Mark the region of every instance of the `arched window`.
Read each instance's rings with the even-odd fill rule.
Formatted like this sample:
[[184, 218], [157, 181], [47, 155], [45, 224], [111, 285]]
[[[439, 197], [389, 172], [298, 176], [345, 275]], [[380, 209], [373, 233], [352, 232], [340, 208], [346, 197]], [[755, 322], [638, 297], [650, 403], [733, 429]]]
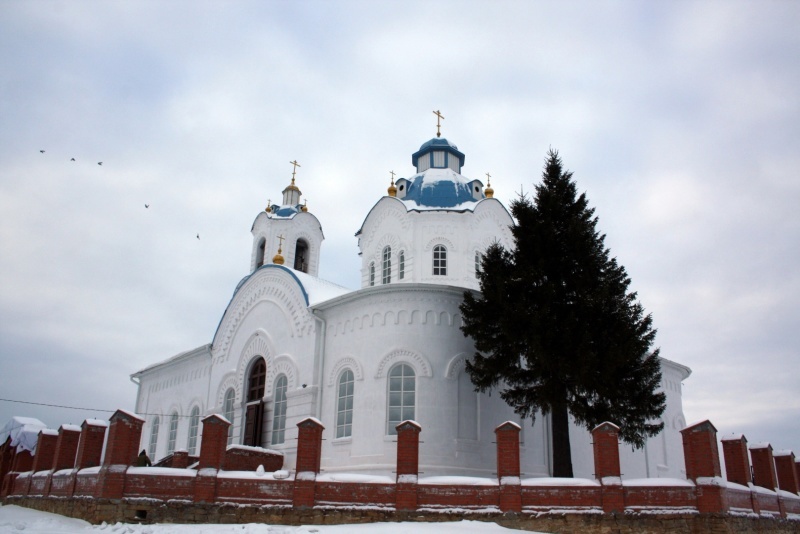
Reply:
[[157, 415], [153, 420], [151, 428], [150, 440], [148, 453], [150, 458], [155, 462], [155, 456], [156, 452], [158, 435], [160, 422], [160, 419]]
[[173, 453], [175, 449], [177, 435], [178, 419], [178, 412], [173, 412], [170, 418], [167, 453], [168, 455]]
[[374, 262], [371, 262], [369, 266], [369, 286], [374, 286], [375, 284], [375, 266]]
[[353, 373], [350, 369], [346, 369], [339, 377], [338, 386], [336, 423], [336, 438], [350, 437], [352, 433], [353, 401], [354, 397], [354, 377]]
[[282, 374], [276, 378], [274, 390], [274, 407], [273, 414], [272, 437], [271, 442], [273, 445], [285, 443], [285, 427], [286, 417], [287, 399], [286, 395], [288, 383], [287, 377]]
[[479, 278], [481, 270], [481, 253], [477, 251], [475, 253], [475, 259], [474, 263], [475, 275], [476, 278]]
[[259, 241], [256, 256], [256, 269], [264, 265], [265, 249], [266, 243], [266, 239], [262, 237]]
[[266, 369], [265, 359], [260, 357], [252, 364], [248, 380], [246, 408], [244, 423], [243, 444], [250, 446], [261, 446], [262, 440], [263, 405], [262, 400], [265, 391]]
[[398, 279], [404, 279], [405, 271], [405, 258], [404, 251], [400, 251], [398, 257]]
[[392, 247], [388, 246], [383, 249], [382, 256], [382, 284], [389, 284], [391, 281], [391, 248]]
[[436, 245], [433, 250], [433, 275], [442, 276], [447, 276], [447, 249], [442, 245]]
[[399, 364], [391, 369], [389, 374], [388, 395], [387, 434], [392, 435], [396, 434], [396, 426], [400, 423], [406, 420], [413, 420], [415, 417], [415, 374], [413, 368], [406, 364]]
[[197, 443], [200, 417], [199, 416], [199, 407], [195, 406], [190, 413], [189, 428], [187, 447], [188, 453], [193, 456], [196, 455], [197, 449]]
[[258, 358], [251, 369], [249, 378], [247, 400], [249, 402], [259, 400], [264, 396], [266, 373], [266, 364], [264, 358]]
[[309, 246], [307, 242], [302, 239], [298, 239], [296, 243], [294, 265], [295, 270], [307, 273], [308, 271], [308, 254]]
[[228, 437], [227, 444], [230, 445], [233, 441], [234, 411], [235, 392], [233, 388], [229, 388], [225, 394], [223, 408], [223, 416], [231, 423], [228, 430]]

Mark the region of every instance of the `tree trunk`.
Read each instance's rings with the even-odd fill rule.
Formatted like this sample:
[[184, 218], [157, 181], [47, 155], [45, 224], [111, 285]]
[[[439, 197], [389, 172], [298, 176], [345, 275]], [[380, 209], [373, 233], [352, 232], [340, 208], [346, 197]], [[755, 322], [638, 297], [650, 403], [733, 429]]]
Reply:
[[552, 421], [553, 466], [553, 477], [565, 477], [572, 478], [573, 474], [569, 433], [569, 421], [568, 412], [566, 404], [554, 405], [551, 413]]

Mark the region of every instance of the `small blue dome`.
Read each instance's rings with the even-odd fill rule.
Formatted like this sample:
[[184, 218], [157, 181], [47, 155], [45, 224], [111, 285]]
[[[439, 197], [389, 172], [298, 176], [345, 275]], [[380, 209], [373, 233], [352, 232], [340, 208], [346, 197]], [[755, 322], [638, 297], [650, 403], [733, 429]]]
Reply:
[[412, 155], [412, 164], [419, 169], [418, 162], [419, 158], [434, 151], [443, 151], [456, 157], [459, 161], [458, 170], [464, 165], [465, 159], [465, 155], [459, 151], [456, 145], [450, 142], [445, 138], [433, 138], [422, 144], [419, 150]]

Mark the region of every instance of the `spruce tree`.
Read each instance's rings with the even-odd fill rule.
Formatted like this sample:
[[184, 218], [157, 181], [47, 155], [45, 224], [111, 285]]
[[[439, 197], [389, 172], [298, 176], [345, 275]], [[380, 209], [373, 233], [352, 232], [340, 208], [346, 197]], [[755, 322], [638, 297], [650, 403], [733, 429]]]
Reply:
[[564, 171], [558, 153], [551, 149], [547, 154], [542, 183], [537, 186], [534, 201], [522, 195], [510, 204], [516, 224], [512, 229], [515, 248], [509, 251], [498, 244], [491, 245], [483, 256], [480, 277], [481, 294], [466, 292], [462, 308], [464, 335], [472, 338], [478, 351], [465, 367], [478, 391], [498, 389], [502, 398], [521, 416], [533, 419], [537, 411], [552, 415], [553, 476], [572, 477], [568, 413], [579, 424], [589, 429], [607, 420], [620, 426], [620, 438], [638, 448], [663, 429], [663, 423], [654, 423], [665, 409], [665, 394], [656, 392], [661, 379], [658, 349], [650, 350], [656, 333], [635, 292], [628, 292], [630, 281], [625, 270], [610, 254], [604, 243], [605, 235], [599, 234], [593, 208], [589, 208], [585, 194], [579, 195], [571, 172]]

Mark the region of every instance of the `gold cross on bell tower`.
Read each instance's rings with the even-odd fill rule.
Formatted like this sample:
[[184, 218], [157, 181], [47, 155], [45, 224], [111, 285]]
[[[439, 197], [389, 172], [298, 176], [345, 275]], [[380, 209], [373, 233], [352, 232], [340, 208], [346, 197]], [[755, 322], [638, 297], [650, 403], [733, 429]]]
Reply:
[[441, 137], [440, 129], [441, 125], [440, 121], [444, 119], [444, 116], [440, 113], [439, 109], [435, 111], [432, 112], [437, 116], [437, 137]]

